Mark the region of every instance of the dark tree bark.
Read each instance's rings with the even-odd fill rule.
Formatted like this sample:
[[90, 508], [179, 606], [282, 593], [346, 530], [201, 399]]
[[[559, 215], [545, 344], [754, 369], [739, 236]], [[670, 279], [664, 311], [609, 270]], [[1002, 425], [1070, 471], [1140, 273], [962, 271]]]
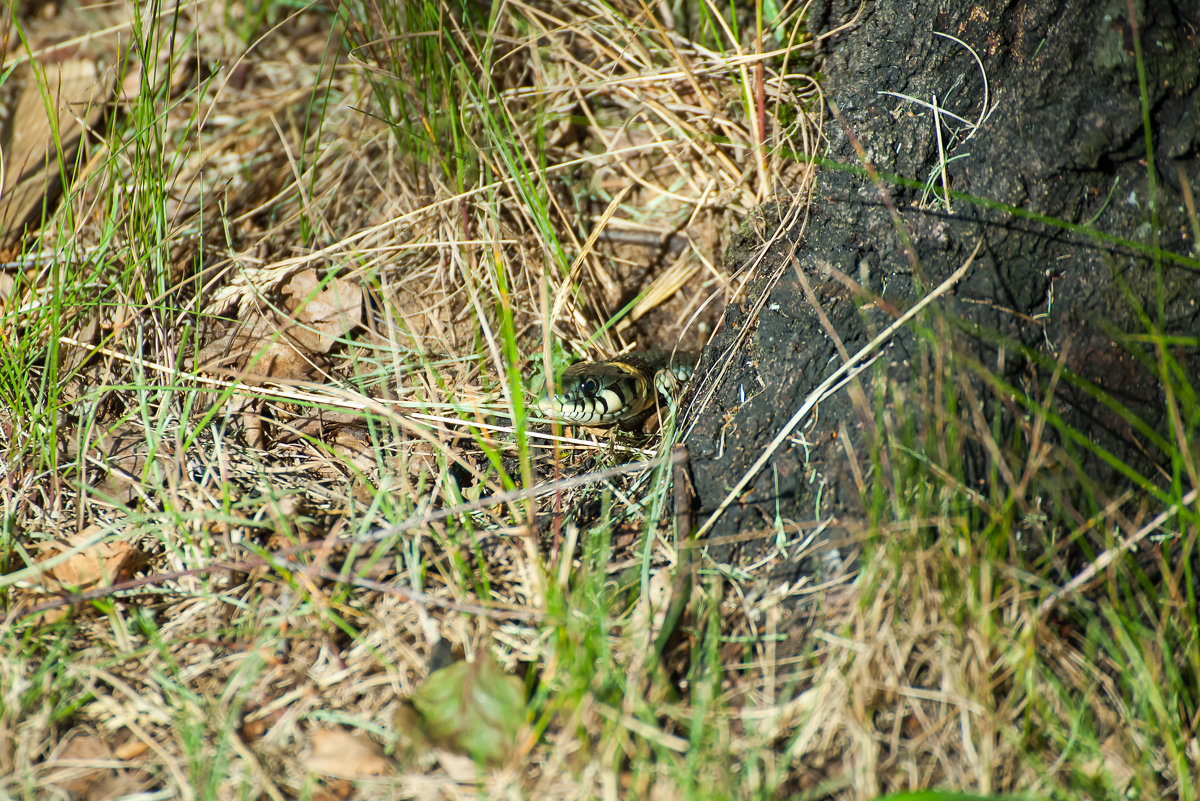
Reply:
[[[822, 169], [806, 225], [784, 218], [784, 205], [763, 207], [726, 254], [732, 267], [766, 249], [745, 301], [727, 310], [723, 327], [701, 364], [703, 375], [686, 420], [700, 515], [713, 511], [818, 383], [843, 361], [796, 275], [801, 269], [847, 351], [853, 353], [893, 320], [886, 304], [866, 304], [826, 269], [832, 265], [902, 311], [964, 263], [981, 241], [972, 269], [923, 324], [957, 354], [957, 367], [979, 365], [969, 381], [957, 375], [951, 388], [977, 400], [988, 422], [1003, 415], [1002, 437], [1023, 431], [1025, 410], [984, 375], [1036, 397], [1054, 391], [1052, 406], [1067, 426], [1097, 443], [1160, 487], [1172, 476], [1168, 426], [1164, 391], [1150, 334], [1155, 326], [1175, 339], [1169, 353], [1183, 366], [1181, 380], [1200, 387], [1200, 279], [1184, 184], [1200, 188], [1200, 64], [1198, 4], [1154, 0], [1136, 7], [1146, 77], [1154, 166], [1151, 188], [1133, 33], [1126, 4], [1065, 0], [982, 3], [952, 1], [936, 3], [866, 3], [855, 26], [825, 42], [819, 55], [826, 91], [846, 123], [831, 118], [826, 130], [834, 162], [859, 166], [851, 133], [878, 171], [922, 181], [938, 176], [939, 146], [931, 110], [885, 91], [933, 103], [978, 127], [948, 117], [942, 136], [949, 188], [993, 203], [952, 198], [949, 211], [931, 198], [942, 191], [942, 179], [931, 180], [931, 192], [889, 182], [886, 187], [912, 241], [919, 275], [872, 181], [852, 172]], [[716, 536], [770, 528], [775, 518], [810, 520], [819, 516], [863, 516], [863, 506], [847, 453], [869, 464], [876, 408], [855, 409], [845, 390], [821, 404], [813, 424], [785, 445], [714, 528]], [[863, 375], [866, 398], [873, 405], [879, 375], [908, 391], [910, 417], [936, 415], [928, 353], [916, 329], [909, 326], [881, 354], [885, 371]], [[1131, 482], [1063, 433], [1057, 433], [1071, 474], [1093, 496]], [[813, 35], [836, 29], [860, 10], [857, 3], [817, 0], [809, 13]], [[979, 446], [965, 450], [967, 473], [983, 487], [992, 457]], [[1111, 236], [1100, 237], [1050, 223], [1036, 215], [1093, 227]], [[1099, 398], [1114, 398], [1146, 425], [1146, 431]], [[1051, 379], [1058, 362], [1071, 374], [1094, 384]], [[1195, 427], [1194, 400], [1176, 398]], [[1169, 255], [1156, 258], [1149, 249], [1156, 245]]]

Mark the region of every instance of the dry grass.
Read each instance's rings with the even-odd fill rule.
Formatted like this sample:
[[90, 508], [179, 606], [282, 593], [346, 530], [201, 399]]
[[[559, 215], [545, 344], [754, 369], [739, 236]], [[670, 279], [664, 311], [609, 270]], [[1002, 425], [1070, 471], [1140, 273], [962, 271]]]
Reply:
[[[755, 563], [692, 576], [662, 512], [669, 475], [653, 442], [631, 455], [637, 466], [608, 468], [623, 447], [528, 428], [522, 378], [577, 356], [609, 354], [637, 345], [699, 347], [746, 277], [727, 273], [720, 254], [737, 224], [760, 202], [782, 199], [800, 213], [814, 176], [802, 155], [820, 152], [820, 90], [803, 69], [809, 43], [793, 7], [776, 20], [790, 50], [696, 3], [685, 20], [635, 2], [499, 5], [488, 30], [435, 3], [393, 8], [380, 1], [305, 8], [180, 5], [140, 19], [123, 4], [10, 18], [8, 63], [27, 62], [0, 90], [25, 97], [62, 62], [104, 74], [103, 116], [61, 111], [90, 133], [34, 180], [67, 189], [51, 217], [22, 237], [11, 226], [4, 288], [4, 646], [0, 698], [0, 796], [102, 798], [140, 791], [182, 797], [714, 797], [803, 793], [856, 799], [911, 786], [1054, 792], [1078, 786], [1079, 760], [1057, 765], [1070, 716], [1092, 708], [1096, 787], [1150, 787], [1141, 732], [1124, 728], [1108, 656], [1040, 636], [1027, 577], [997, 574], [948, 598], [947, 571], [971, 573], [993, 556], [957, 538], [953, 522], [934, 540], [902, 522], [909, 559], [897, 567], [864, 530], [863, 570], [790, 586], [769, 580], [786, 555], [776, 547]], [[414, 735], [406, 702], [445, 655], [498, 664], [528, 682], [530, 716], [492, 770]], [[1030, 728], [1045, 727], [1046, 759], [1030, 759]]]

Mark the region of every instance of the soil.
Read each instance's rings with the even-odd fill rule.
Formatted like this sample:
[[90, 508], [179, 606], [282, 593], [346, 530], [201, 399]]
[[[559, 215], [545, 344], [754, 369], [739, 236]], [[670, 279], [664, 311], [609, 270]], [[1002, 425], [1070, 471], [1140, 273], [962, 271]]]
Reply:
[[[1170, 457], [1084, 383], [1052, 379], [1057, 364], [1100, 388], [1165, 437], [1164, 396], [1153, 345], [1136, 343], [1149, 332], [1135, 310], [1139, 306], [1179, 343], [1171, 351], [1194, 388], [1200, 375], [1200, 276], [1195, 267], [1160, 258], [1115, 237], [1196, 258], [1184, 186], [1200, 187], [1200, 105], [1197, 4], [1151, 0], [1138, 8], [1155, 167], [1152, 205], [1133, 38], [1126, 3], [1078, 1], [867, 3], [815, 0], [808, 17], [814, 37], [834, 31], [859, 14], [856, 24], [824, 41], [818, 58], [824, 87], [846, 124], [829, 115], [830, 161], [860, 166], [850, 132], [878, 171], [924, 181], [934, 174], [940, 148], [930, 109], [881, 92], [894, 92], [931, 102], [974, 123], [986, 107], [990, 113], [969, 139], [961, 122], [943, 129], [949, 187], [995, 204], [952, 199], [950, 212], [919, 189], [887, 183], [887, 192], [905, 225], [918, 271], [875, 185], [860, 172], [823, 168], [806, 219], [785, 218], [789, 203], [761, 208], [726, 252], [729, 269], [758, 260], [745, 300], [726, 309], [722, 327], [703, 357], [685, 424], [700, 521], [717, 506], [811, 393], [844, 360], [797, 276], [802, 271], [829, 326], [851, 354], [965, 262], [979, 242], [979, 251], [966, 277], [937, 302], [941, 312], [907, 327], [891, 340], [874, 369], [862, 375], [866, 403], [857, 410], [845, 389], [827, 398], [764, 468], [710, 533], [718, 537], [774, 528], [777, 521], [862, 520], [865, 511], [847, 454], [869, 467], [878, 401], [908, 397], [916, 408], [932, 414], [928, 337], [944, 337], [959, 358], [954, 387], [990, 415], [1000, 409], [1004, 434], [1026, 413], [996, 380], [1035, 396], [1051, 393], [1065, 423], [1159, 483], [1171, 480]], [[1085, 450], [1069, 450], [1099, 496], [1122, 480]], [[827, 268], [834, 267], [895, 307], [859, 298]], [[1050, 224], [1036, 214], [1091, 226], [1113, 236], [1103, 239]], [[969, 457], [968, 473], [984, 482], [990, 457], [982, 451]], [[933, 32], [951, 33], [978, 53], [988, 81], [966, 48]], [[736, 546], [714, 548], [719, 558], [736, 558]]]

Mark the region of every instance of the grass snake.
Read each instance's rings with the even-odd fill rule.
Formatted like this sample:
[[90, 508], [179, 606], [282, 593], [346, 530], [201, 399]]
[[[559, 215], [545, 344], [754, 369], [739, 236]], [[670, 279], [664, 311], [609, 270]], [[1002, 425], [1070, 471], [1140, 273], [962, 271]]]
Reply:
[[555, 395], [543, 394], [538, 401], [538, 409], [548, 417], [567, 423], [587, 425], [610, 425], [635, 426], [645, 419], [656, 405], [659, 394], [670, 398], [691, 377], [697, 362], [697, 354], [665, 351], [639, 351], [603, 361], [577, 363], [559, 374]]

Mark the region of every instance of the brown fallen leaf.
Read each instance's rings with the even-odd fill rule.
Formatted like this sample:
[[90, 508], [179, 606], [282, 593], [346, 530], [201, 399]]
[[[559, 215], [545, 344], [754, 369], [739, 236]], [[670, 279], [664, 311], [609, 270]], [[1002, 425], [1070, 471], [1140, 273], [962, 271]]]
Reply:
[[[47, 593], [74, 592], [111, 585], [129, 579], [135, 570], [145, 564], [148, 554], [128, 543], [117, 541], [96, 541], [102, 528], [95, 524], [63, 540], [42, 543], [37, 550], [37, 564], [45, 564], [45, 568], [30, 582], [38, 588], [30, 592], [28, 585], [21, 590], [21, 601], [29, 600], [28, 596], [35, 595], [34, 603], [44, 601]], [[57, 607], [42, 612], [39, 619], [42, 624], [51, 624], [67, 615], [67, 607]], [[71, 553], [77, 547], [82, 548], [77, 552]], [[59, 558], [63, 561], [49, 562]]]
[[[85, 796], [89, 790], [112, 772], [111, 768], [86, 766], [88, 762], [96, 763], [111, 760], [113, 756], [106, 744], [95, 734], [68, 734], [67, 742], [55, 757], [48, 762], [49, 771], [48, 782], [77, 797]], [[81, 763], [73, 765], [59, 763]]]
[[363, 733], [349, 732], [339, 729], [316, 729], [311, 732], [311, 751], [304, 764], [310, 772], [342, 779], [357, 779], [385, 775], [391, 772], [393, 766], [377, 744]]
[[93, 525], [61, 541], [49, 542], [41, 545], [39, 562], [45, 562], [78, 548], [82, 549], [54, 564], [41, 575], [44, 588], [53, 591], [61, 590], [75, 591], [108, 585], [128, 579], [139, 566], [144, 563], [145, 553], [129, 543], [120, 541], [95, 541], [102, 531], [100, 525]]
[[[149, 777], [139, 769], [129, 770], [113, 768], [113, 762], [128, 762], [129, 747], [113, 749], [95, 733], [68, 733], [62, 749], [44, 764], [48, 785], [57, 787], [78, 801], [107, 801], [128, 796], [145, 789]], [[142, 748], [139, 754], [147, 749]]]
[[[152, 449], [144, 426], [139, 422], [123, 422], [106, 431], [88, 432], [94, 439], [81, 442], [81, 432], [77, 430], [69, 433], [66, 438], [65, 453], [71, 459], [79, 459], [82, 450], [87, 460], [101, 472], [90, 480], [87, 490], [89, 495], [118, 503], [131, 503], [149, 490], [149, 485], [169, 474], [177, 478], [182, 474], [182, 465], [167, 448]], [[156, 462], [155, 468], [147, 472], [147, 466], [152, 454]]]
[[223, 378], [234, 378], [255, 383], [274, 381], [282, 383], [313, 380], [320, 377], [320, 365], [308, 347], [296, 340], [273, 321], [256, 315], [205, 346], [197, 355], [196, 363], [198, 371], [214, 374]]
[[273, 382], [287, 384], [322, 380], [327, 366], [326, 354], [363, 323], [363, 291], [356, 282], [346, 279], [336, 279], [322, 286], [315, 270], [304, 270], [291, 277], [282, 288], [285, 313], [267, 310], [262, 312], [246, 311], [239, 323], [204, 346], [195, 357], [195, 369], [224, 378], [257, 383]]
[[[41, 212], [44, 200], [50, 195], [57, 197], [62, 188], [55, 136], [60, 143], [64, 162], [71, 166], [85, 125], [90, 128], [96, 124], [112, 91], [111, 82], [102, 80], [97, 65], [91, 60], [70, 59], [57, 63], [47, 63], [34, 70], [30, 64], [20, 68], [25, 84], [10, 122], [12, 137], [3, 155], [3, 185], [0, 189], [0, 248], [7, 249], [13, 247], [26, 228]], [[45, 97], [49, 99], [49, 114]]]
[[289, 335], [315, 353], [327, 354], [335, 348], [339, 339], [344, 338], [363, 324], [363, 291], [358, 283], [348, 279], [334, 278], [323, 285], [315, 270], [308, 269], [293, 275], [283, 287], [284, 303], [296, 323], [286, 329]]

